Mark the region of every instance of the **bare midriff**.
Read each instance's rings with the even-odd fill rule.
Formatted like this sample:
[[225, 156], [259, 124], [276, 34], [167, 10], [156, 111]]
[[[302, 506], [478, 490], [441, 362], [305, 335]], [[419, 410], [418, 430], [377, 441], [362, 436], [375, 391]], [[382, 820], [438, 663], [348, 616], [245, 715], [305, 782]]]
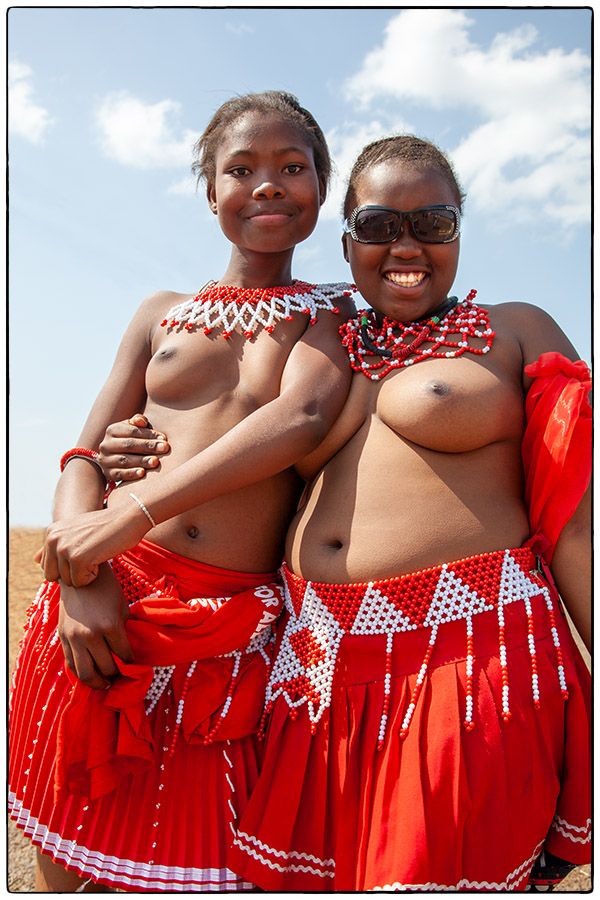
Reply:
[[519, 546], [528, 538], [529, 526], [524, 504], [520, 447], [523, 427], [523, 394], [514, 346], [497, 341], [494, 351], [486, 360], [469, 358], [428, 361], [394, 373], [377, 383], [355, 373], [348, 402], [356, 407], [355, 430], [314, 481], [288, 532], [285, 557], [293, 571], [309, 580], [342, 583], [361, 582], [398, 575], [483, 552]]
[[[223, 435], [255, 410], [276, 398], [281, 375], [290, 351], [306, 327], [305, 317], [298, 317], [298, 321], [280, 324], [272, 335], [261, 331], [250, 341], [235, 333], [227, 342], [220, 334], [206, 336], [200, 332], [169, 334], [160, 328], [154, 339], [153, 353], [146, 374], [148, 400], [144, 411], [153, 428], [167, 435], [172, 452], [161, 458], [160, 470], [148, 471], [145, 478], [155, 479], [188, 461]], [[271, 478], [224, 495], [160, 524], [146, 534], [147, 539], [184, 556], [220, 567], [251, 572], [274, 571], [282, 560], [286, 529], [295, 510], [303, 484], [293, 470], [289, 469]], [[110, 496], [109, 506], [132, 502], [128, 495], [136, 487], [123, 482]]]

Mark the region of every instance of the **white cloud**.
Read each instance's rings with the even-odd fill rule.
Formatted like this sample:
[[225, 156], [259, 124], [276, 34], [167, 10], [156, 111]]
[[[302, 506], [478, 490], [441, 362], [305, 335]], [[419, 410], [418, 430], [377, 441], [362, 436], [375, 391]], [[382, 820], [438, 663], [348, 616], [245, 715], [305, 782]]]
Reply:
[[167, 167], [189, 166], [191, 161], [191, 149], [199, 134], [192, 131], [180, 129], [179, 120], [181, 103], [168, 99], [153, 103], [147, 103], [124, 91], [107, 95], [96, 111], [96, 123], [99, 130], [102, 150], [109, 157], [125, 165], [143, 169]]
[[505, 33], [498, 33], [487, 49], [471, 40], [469, 31], [474, 21], [459, 10], [403, 10], [388, 23], [382, 44], [368, 54], [359, 72], [345, 83], [346, 98], [366, 109], [383, 100], [389, 109], [390, 98], [451, 115], [455, 125], [462, 111], [479, 122], [454, 148], [448, 148], [474, 207], [510, 212], [524, 221], [537, 215], [540, 209], [566, 223], [586, 222], [589, 216], [590, 127], [590, 59], [581, 50], [536, 49], [537, 30], [529, 24]]
[[171, 184], [167, 189], [168, 194], [193, 197], [196, 196], [197, 192], [196, 187], [196, 179], [191, 173], [190, 175]]
[[366, 144], [392, 133], [410, 130], [410, 126], [400, 120], [386, 121], [376, 119], [365, 123], [351, 122], [346, 122], [341, 126], [334, 128], [325, 134], [333, 162], [333, 172], [327, 198], [321, 212], [321, 218], [339, 220], [341, 216], [341, 209], [349, 175], [353, 164], [359, 153]]
[[245, 23], [235, 23], [227, 22], [225, 26], [228, 31], [237, 36], [242, 36], [246, 34], [251, 34], [255, 33], [255, 28]]
[[41, 144], [48, 128], [54, 121], [47, 110], [34, 100], [33, 71], [28, 65], [15, 61], [8, 64], [8, 123], [11, 134], [18, 135], [35, 144]]

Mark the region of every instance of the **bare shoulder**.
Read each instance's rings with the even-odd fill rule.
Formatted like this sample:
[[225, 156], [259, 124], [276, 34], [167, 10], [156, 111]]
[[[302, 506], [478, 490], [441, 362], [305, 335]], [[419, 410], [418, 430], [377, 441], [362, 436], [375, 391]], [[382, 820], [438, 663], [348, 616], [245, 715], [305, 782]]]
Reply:
[[129, 330], [141, 335], [151, 344], [158, 331], [163, 331], [160, 327], [170, 309], [191, 298], [194, 295], [165, 290], [159, 290], [149, 295], [142, 300], [131, 323]]
[[144, 299], [138, 310], [148, 316], [158, 316], [166, 314], [170, 309], [192, 298], [193, 293], [184, 293], [166, 290], [160, 290], [151, 294]]
[[524, 366], [534, 361], [543, 353], [556, 351], [575, 361], [579, 356], [568, 338], [550, 314], [536, 305], [524, 302], [512, 301], [488, 306], [492, 327], [512, 334], [521, 347]]

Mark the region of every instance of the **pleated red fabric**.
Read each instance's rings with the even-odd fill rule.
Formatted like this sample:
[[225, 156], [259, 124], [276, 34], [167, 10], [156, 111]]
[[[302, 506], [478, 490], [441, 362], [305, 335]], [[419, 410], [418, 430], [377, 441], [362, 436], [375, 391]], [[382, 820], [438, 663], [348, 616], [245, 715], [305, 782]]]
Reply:
[[231, 868], [267, 891], [460, 890], [523, 890], [533, 863], [544, 844], [550, 852], [578, 864], [590, 860], [590, 677], [572, 638], [555, 590], [547, 583], [529, 548], [485, 554], [393, 579], [355, 586], [307, 582], [286, 570], [286, 612], [267, 692], [271, 712], [261, 774], [240, 822], [229, 859]]
[[260, 745], [256, 738], [270, 661], [270, 648], [265, 631], [279, 590], [274, 573], [250, 574], [203, 565], [144, 542], [112, 563], [131, 605], [127, 629], [136, 651], [136, 665], [121, 666], [121, 673], [109, 691], [92, 691], [68, 674], [57, 633], [59, 586], [44, 583], [31, 607], [12, 685], [9, 740], [9, 803], [11, 817], [42, 851], [75, 873], [111, 887], [134, 891], [238, 891], [253, 887], [227, 867], [226, 850], [258, 773]]

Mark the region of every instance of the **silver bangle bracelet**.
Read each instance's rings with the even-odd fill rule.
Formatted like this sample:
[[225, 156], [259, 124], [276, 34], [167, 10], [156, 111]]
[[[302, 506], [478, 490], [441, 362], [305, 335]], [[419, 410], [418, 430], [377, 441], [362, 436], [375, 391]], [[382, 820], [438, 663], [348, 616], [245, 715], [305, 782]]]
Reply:
[[153, 527], [157, 527], [157, 524], [149, 511], [145, 505], [142, 501], [137, 495], [132, 492], [129, 492], [129, 496], [134, 500], [145, 515], [148, 519]]

